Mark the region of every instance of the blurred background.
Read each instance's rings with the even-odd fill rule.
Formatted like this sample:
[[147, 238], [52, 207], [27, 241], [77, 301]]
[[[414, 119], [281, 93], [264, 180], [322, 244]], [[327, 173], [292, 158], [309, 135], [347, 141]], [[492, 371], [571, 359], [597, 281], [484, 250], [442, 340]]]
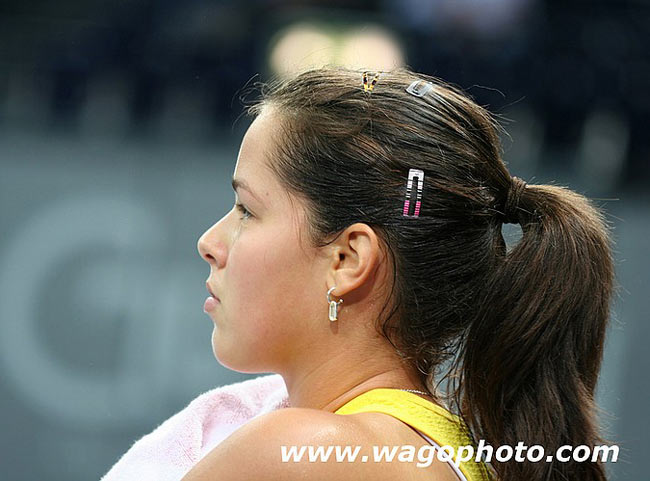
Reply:
[[254, 83], [304, 68], [332, 63], [379, 71], [402, 65], [458, 84], [482, 105], [509, 120], [503, 142], [510, 171], [531, 183], [563, 184], [591, 198], [604, 209], [613, 228], [619, 295], [616, 299], [598, 395], [608, 436], [621, 447], [618, 463], [609, 465], [613, 480], [647, 480], [644, 461], [650, 448], [648, 402], [650, 396], [649, 339], [650, 137], [647, 132], [650, 106], [650, 3], [640, 0], [441, 0], [215, 1], [1, 0], [0, 7], [0, 476], [4, 479], [66, 481], [99, 479], [132, 444], [207, 389], [253, 376], [228, 371], [215, 361], [210, 346], [212, 323], [202, 310], [208, 268], [195, 251], [199, 235], [230, 209], [234, 198], [229, 183], [241, 139], [250, 121], [242, 116], [241, 94]]

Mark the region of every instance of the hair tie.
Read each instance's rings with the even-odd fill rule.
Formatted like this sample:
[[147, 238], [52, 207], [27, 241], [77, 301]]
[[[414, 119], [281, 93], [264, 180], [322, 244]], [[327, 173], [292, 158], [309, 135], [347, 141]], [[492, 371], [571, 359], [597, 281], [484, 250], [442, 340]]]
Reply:
[[520, 199], [527, 185], [525, 181], [513, 175], [511, 184], [507, 194], [504, 206], [503, 223], [508, 223], [515, 224], [519, 223], [519, 207]]

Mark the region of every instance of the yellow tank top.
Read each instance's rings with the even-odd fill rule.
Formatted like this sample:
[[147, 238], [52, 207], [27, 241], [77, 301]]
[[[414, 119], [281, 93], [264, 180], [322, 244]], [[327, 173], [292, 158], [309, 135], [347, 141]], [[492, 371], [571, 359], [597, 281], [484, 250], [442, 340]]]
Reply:
[[[464, 433], [458, 423], [464, 426], [460, 418], [440, 406], [413, 393], [391, 388], [377, 388], [366, 392], [352, 399], [335, 411], [336, 414], [353, 414], [363, 412], [381, 412], [392, 416], [402, 421], [432, 440], [439, 446], [452, 446], [457, 453], [459, 446], [474, 445], [468, 435]], [[494, 479], [490, 470], [484, 462], [478, 462], [472, 460], [460, 462], [458, 467], [468, 481], [490, 481]]]

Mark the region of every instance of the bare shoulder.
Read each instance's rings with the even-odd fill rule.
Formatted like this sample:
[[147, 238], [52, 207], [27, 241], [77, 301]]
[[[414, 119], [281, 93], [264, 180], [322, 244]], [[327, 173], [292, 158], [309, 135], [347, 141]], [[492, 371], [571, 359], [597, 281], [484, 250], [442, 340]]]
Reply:
[[355, 435], [352, 422], [344, 416], [314, 409], [298, 408], [284, 408], [266, 414], [250, 421], [236, 431], [212, 450], [184, 476], [183, 481], [203, 481], [225, 479], [234, 481], [256, 479], [273, 481], [303, 479], [315, 480], [336, 478], [341, 480], [354, 479], [348, 473], [349, 463], [309, 462], [308, 456], [303, 456], [300, 461], [283, 459], [283, 453], [287, 457], [292, 446], [311, 446], [346, 445], [354, 441]]
[[[450, 480], [458, 478], [450, 474], [448, 466], [435, 462], [425, 470], [400, 463], [381, 463], [362, 460], [363, 455], [372, 455], [371, 445], [396, 445], [422, 443], [423, 439], [399, 421], [389, 416], [377, 413], [364, 413], [357, 415], [340, 415], [320, 410], [301, 408], [286, 408], [274, 411], [249, 421], [211, 451], [185, 475], [182, 481], [209, 481], [225, 479], [236, 481], [255, 479], [273, 481], [307, 479], [315, 481], [336, 479], [342, 481], [364, 479], [385, 480], [400, 479], [423, 480]], [[337, 462], [337, 447], [348, 450], [341, 462]], [[356, 450], [356, 459], [350, 460]], [[319, 447], [320, 453], [315, 452]]]

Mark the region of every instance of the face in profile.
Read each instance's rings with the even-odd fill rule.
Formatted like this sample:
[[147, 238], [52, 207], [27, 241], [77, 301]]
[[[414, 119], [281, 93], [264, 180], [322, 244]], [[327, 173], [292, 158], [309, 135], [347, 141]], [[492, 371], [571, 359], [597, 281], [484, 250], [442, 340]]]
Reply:
[[327, 325], [326, 281], [322, 261], [315, 249], [310, 247], [303, 236], [306, 231], [303, 206], [297, 198], [292, 201], [268, 166], [268, 155], [277, 136], [277, 117], [267, 108], [253, 122], [243, 138], [233, 175], [235, 187], [235, 205], [200, 237], [198, 244], [199, 255], [211, 266], [207, 282], [219, 302], [208, 305], [207, 313], [213, 321], [212, 346], [215, 357], [223, 366], [242, 372], [277, 372], [283, 366], [309, 345], [309, 324], [320, 323]]

